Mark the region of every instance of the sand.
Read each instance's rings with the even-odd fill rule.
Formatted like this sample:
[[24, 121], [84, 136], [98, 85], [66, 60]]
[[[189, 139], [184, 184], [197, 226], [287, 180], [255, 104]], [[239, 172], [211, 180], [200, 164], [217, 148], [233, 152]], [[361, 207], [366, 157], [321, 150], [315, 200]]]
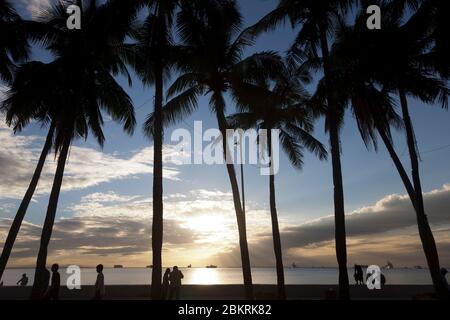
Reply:
[[[425, 285], [388, 285], [379, 290], [368, 290], [366, 286], [351, 286], [351, 295], [352, 299], [376, 299], [399, 300], [424, 299], [428, 298], [432, 295], [433, 287]], [[243, 285], [183, 285], [181, 292], [181, 300], [233, 300], [243, 299]], [[146, 285], [115, 285], [111, 286], [106, 286], [106, 299], [122, 300], [141, 299], [150, 299], [150, 286]], [[324, 299], [325, 295], [328, 290], [337, 290], [337, 285], [287, 285], [286, 288], [288, 299], [297, 300], [309, 299], [316, 300]], [[32, 287], [0, 287], [0, 300], [19, 300], [28, 298]], [[62, 286], [60, 294], [61, 299], [74, 300], [90, 300], [93, 294], [93, 286], [82, 286], [81, 290], [69, 290]], [[268, 300], [276, 298], [276, 286], [272, 285], [254, 285], [254, 290], [256, 299]]]

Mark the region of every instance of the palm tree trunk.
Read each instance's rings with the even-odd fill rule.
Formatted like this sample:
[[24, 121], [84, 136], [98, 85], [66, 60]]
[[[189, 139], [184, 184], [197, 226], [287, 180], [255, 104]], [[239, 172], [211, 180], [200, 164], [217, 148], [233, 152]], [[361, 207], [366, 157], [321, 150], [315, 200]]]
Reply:
[[[222, 135], [223, 150], [226, 163], [227, 172], [230, 180], [232, 190], [234, 206], [235, 208], [238, 228], [241, 257], [243, 276], [245, 291], [245, 298], [249, 300], [253, 299], [253, 291], [251, 269], [248, 245], [246, 231], [246, 219], [243, 213], [240, 198], [238, 183], [235, 170], [233, 163], [227, 162], [228, 155], [232, 155], [228, 149], [226, 136], [227, 124], [223, 110], [216, 110], [216, 115], [218, 123], [219, 129]], [[213, 93], [217, 95], [221, 93]]]
[[421, 183], [420, 177], [418, 156], [416, 146], [416, 142], [410, 117], [408, 107], [407, 97], [404, 89], [400, 87], [399, 92], [400, 102], [406, 131], [408, 148], [410, 157], [412, 173], [412, 177], [416, 198], [416, 213], [419, 232], [432, 280], [437, 294], [442, 298], [448, 296], [448, 290], [444, 283], [440, 273], [440, 266], [438, 253], [434, 237], [428, 221], [427, 215], [425, 213]]
[[272, 227], [274, 250], [276, 260], [277, 282], [277, 289], [278, 299], [282, 300], [286, 299], [285, 283], [284, 274], [284, 269], [282, 255], [282, 250], [278, 219], [276, 206], [275, 183], [275, 176], [273, 172], [272, 151], [272, 147], [271, 130], [268, 130], [268, 148], [270, 163], [269, 189], [270, 197], [270, 207]]
[[36, 168], [28, 188], [20, 205], [14, 219], [4, 245], [4, 247], [0, 259], [0, 280], [2, 277], [5, 269], [11, 252], [19, 231], [28, 207], [30, 203], [35, 191], [43, 169], [46, 158], [51, 148], [52, 144], [53, 136], [55, 127], [53, 123], [52, 123], [49, 129], [46, 140], [44, 145]]
[[413, 186], [402, 163], [401, 162], [390, 140], [385, 132], [382, 129], [378, 128], [377, 129], [390, 155], [406, 189], [410, 198], [412, 204], [415, 210], [417, 206], [416, 201], [415, 191]]
[[349, 281], [347, 269], [347, 260], [346, 237], [345, 220], [344, 197], [343, 182], [340, 155], [340, 143], [337, 113], [337, 102], [335, 89], [333, 83], [331, 68], [329, 61], [329, 55], [328, 42], [324, 22], [319, 26], [320, 30], [320, 40], [323, 59], [325, 80], [327, 89], [328, 115], [329, 125], [330, 144], [331, 148], [332, 162], [334, 193], [335, 221], [335, 232], [336, 252], [339, 269], [339, 298], [346, 300], [350, 298], [349, 291]]
[[39, 251], [36, 264], [33, 287], [31, 294], [31, 299], [38, 299], [41, 297], [44, 286], [43, 282], [47, 259], [47, 255], [48, 247], [51, 237], [56, 214], [60, 191], [64, 174], [64, 171], [71, 141], [69, 138], [66, 138], [59, 155], [57, 166], [52, 188], [50, 195], [48, 207], [42, 231]]
[[162, 115], [163, 93], [163, 71], [161, 65], [157, 65], [155, 72], [155, 130], [153, 134], [154, 142], [154, 160], [153, 183], [153, 211], [152, 234], [152, 256], [153, 260], [152, 275], [152, 280], [151, 295], [152, 299], [162, 299], [162, 287], [161, 283], [162, 273], [162, 256], [163, 234], [163, 167], [162, 158], [163, 136]]

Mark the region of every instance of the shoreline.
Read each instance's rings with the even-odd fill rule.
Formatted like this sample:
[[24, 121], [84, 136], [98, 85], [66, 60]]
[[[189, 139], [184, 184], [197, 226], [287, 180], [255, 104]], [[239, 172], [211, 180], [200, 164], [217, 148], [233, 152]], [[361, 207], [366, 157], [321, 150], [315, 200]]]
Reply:
[[[370, 290], [365, 286], [350, 285], [350, 295], [353, 300], [397, 300], [430, 299], [434, 290], [432, 285], [386, 285], [380, 290]], [[244, 290], [243, 285], [183, 285], [181, 291], [181, 300], [244, 300]], [[150, 300], [151, 285], [107, 285], [105, 300]], [[326, 292], [331, 289], [337, 291], [338, 285], [286, 285], [286, 291], [288, 300], [321, 300], [325, 299]], [[10, 286], [0, 287], [0, 300], [24, 300], [28, 299], [32, 286], [24, 287]], [[60, 295], [60, 300], [90, 300], [93, 295], [93, 286], [83, 286], [78, 290], [68, 290], [66, 286], [61, 286]], [[253, 285], [256, 299], [261, 300], [269, 300], [276, 299], [276, 285]]]

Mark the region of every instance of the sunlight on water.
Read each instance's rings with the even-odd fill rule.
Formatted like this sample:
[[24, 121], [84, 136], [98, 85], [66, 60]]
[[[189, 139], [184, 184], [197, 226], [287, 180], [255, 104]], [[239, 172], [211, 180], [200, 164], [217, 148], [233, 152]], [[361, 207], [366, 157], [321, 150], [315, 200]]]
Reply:
[[[198, 284], [202, 285], [217, 284], [241, 284], [243, 280], [241, 268], [194, 268], [180, 268], [184, 275], [183, 284]], [[338, 284], [338, 269], [334, 268], [285, 268], [285, 278], [286, 284]], [[151, 268], [124, 268], [122, 269], [104, 268], [105, 283], [108, 285], [114, 285], [127, 284], [132, 285], [145, 284], [149, 285], [151, 281]], [[383, 270], [388, 284], [431, 284], [431, 278], [427, 269], [392, 269], [390, 270]], [[276, 272], [275, 268], [252, 268], [253, 283], [258, 284], [276, 284]], [[30, 277], [28, 285], [32, 285], [34, 273], [34, 269], [6, 269], [2, 280], [5, 286], [14, 286], [24, 272]], [[95, 283], [97, 274], [94, 268], [82, 268], [81, 279], [82, 285], [92, 285]], [[61, 283], [65, 283], [67, 276], [64, 267], [60, 268], [61, 279]], [[353, 269], [348, 269], [350, 284], [354, 284], [353, 275]]]
[[190, 278], [191, 279], [186, 279], [190, 282], [188, 283], [205, 284], [214, 284], [221, 283], [219, 274], [217, 270], [218, 269], [198, 268], [191, 270], [193, 271], [189, 274]]

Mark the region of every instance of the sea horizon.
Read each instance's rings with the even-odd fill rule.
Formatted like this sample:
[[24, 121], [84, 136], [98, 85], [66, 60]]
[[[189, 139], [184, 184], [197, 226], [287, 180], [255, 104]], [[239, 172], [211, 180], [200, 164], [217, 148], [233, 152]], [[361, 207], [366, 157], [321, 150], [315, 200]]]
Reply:
[[[241, 268], [233, 267], [228, 268], [184, 267], [179, 268], [184, 274], [183, 284], [196, 285], [233, 285], [242, 284], [242, 273]], [[338, 282], [338, 268], [334, 267], [316, 267], [312, 268], [300, 267], [295, 268], [289, 267], [285, 267], [285, 278], [286, 284], [299, 285], [336, 285]], [[151, 268], [141, 267], [128, 267], [120, 268], [108, 267], [103, 270], [106, 285], [151, 285]], [[394, 268], [392, 269], [382, 269], [382, 273], [386, 276], [387, 284], [406, 285], [428, 285], [432, 284], [431, 278], [427, 269], [404, 268]], [[24, 272], [29, 279], [28, 285], [33, 285], [34, 268], [9, 268], [5, 270], [3, 281], [5, 286], [14, 286]], [[272, 267], [252, 267], [253, 284], [276, 284], [276, 268]], [[95, 268], [89, 268], [81, 267], [81, 285], [94, 285], [97, 274]], [[63, 285], [70, 274], [66, 274], [65, 267], [60, 267], [61, 282]], [[350, 267], [348, 271], [350, 284], [355, 284], [353, 276], [354, 269]]]

